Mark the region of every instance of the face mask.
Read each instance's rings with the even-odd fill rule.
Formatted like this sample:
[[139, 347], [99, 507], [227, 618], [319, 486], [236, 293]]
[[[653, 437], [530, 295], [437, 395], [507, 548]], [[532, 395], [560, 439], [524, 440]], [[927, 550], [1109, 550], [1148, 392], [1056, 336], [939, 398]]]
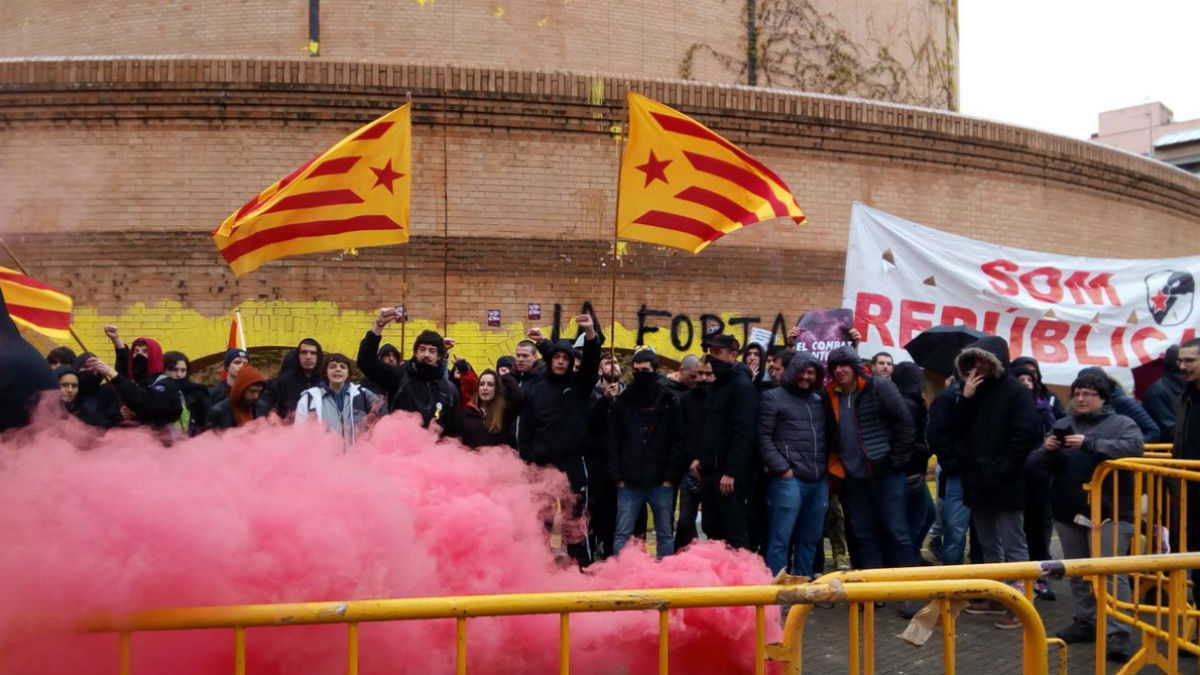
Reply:
[[708, 362], [711, 366], [715, 377], [719, 379], [728, 374], [733, 370], [734, 364], [725, 362], [708, 356]]
[[430, 380], [440, 375], [440, 367], [436, 364], [427, 364], [414, 359], [412, 362], [417, 374], [421, 379]]
[[132, 372], [134, 380], [141, 380], [146, 378], [148, 373], [148, 358], [146, 355], [138, 354], [133, 357], [132, 364]]
[[700, 381], [695, 384], [694, 390], [702, 394], [704, 394], [708, 392], [711, 386], [711, 382], [707, 381]]
[[633, 386], [641, 388], [652, 386], [657, 380], [657, 374], [652, 371], [635, 371], [633, 374]]

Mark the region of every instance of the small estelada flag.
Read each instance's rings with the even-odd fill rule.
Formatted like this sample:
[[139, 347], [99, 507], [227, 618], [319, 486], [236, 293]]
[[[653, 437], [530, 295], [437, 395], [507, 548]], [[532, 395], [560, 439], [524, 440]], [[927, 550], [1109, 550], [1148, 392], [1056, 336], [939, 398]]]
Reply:
[[0, 288], [6, 301], [9, 314], [17, 326], [35, 331], [60, 343], [72, 341], [71, 326], [72, 299], [62, 291], [8, 268], [0, 267]]
[[356, 130], [337, 144], [257, 195], [225, 220], [211, 235], [235, 275], [246, 274], [266, 262], [288, 256], [324, 251], [394, 244], [408, 242], [411, 180], [411, 104], [407, 104]]
[[231, 321], [228, 338], [227, 349], [239, 349], [246, 350], [247, 348], [240, 312], [240, 310], [235, 310], [234, 316]]
[[722, 235], [763, 220], [788, 217], [800, 226], [807, 219], [787, 185], [770, 169], [733, 144], [686, 115], [631, 91], [628, 95], [629, 138], [620, 169], [617, 234], [622, 238], [673, 247], [697, 253]]

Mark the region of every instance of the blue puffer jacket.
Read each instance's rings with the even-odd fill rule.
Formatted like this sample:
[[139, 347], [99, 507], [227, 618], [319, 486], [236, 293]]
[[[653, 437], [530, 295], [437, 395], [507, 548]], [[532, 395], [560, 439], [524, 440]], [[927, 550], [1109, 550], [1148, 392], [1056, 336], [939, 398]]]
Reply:
[[[897, 387], [887, 378], [860, 375], [852, 404], [857, 424], [859, 442], [863, 453], [869, 461], [873, 475], [877, 476], [893, 472], [905, 472], [915, 438], [915, 427], [911, 416]], [[847, 346], [836, 349], [829, 356], [828, 363], [831, 370], [838, 365], [852, 365], [857, 369], [860, 362], [856, 349]], [[835, 382], [826, 386], [827, 419], [832, 423], [836, 420], [841, 394]], [[830, 469], [840, 477], [844, 477], [845, 470], [839, 458], [830, 464]], [[831, 433], [830, 439], [838, 440], [837, 434]]]
[[[809, 352], [799, 352], [790, 362], [782, 378], [783, 384], [764, 393], [759, 404], [759, 418], [757, 430], [758, 450], [763, 464], [772, 475], [782, 475], [790, 469], [800, 480], [811, 481], [824, 479], [826, 472], [826, 436], [825, 409], [820, 391], [824, 370], [819, 360]], [[802, 391], [795, 384], [803, 370], [809, 367], [815, 368], [817, 373], [814, 389]]]

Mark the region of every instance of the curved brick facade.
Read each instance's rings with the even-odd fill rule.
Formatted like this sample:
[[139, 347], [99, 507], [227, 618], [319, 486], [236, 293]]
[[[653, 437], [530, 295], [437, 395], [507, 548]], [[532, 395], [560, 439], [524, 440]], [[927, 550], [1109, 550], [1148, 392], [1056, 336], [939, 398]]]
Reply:
[[[812, 225], [758, 224], [729, 236], [696, 257], [637, 243], [624, 244], [617, 309], [619, 346], [633, 345], [640, 307], [665, 312], [647, 320], [663, 329], [645, 339], [671, 352], [669, 330], [675, 320], [679, 337], [704, 314], [758, 317], [767, 328], [778, 313], [790, 324], [802, 310], [839, 304], [850, 205], [855, 200], [956, 233], [1018, 246], [1086, 255], [1171, 256], [1193, 249], [1200, 217], [1200, 180], [1162, 165], [1091, 144], [942, 112], [862, 101], [745, 88], [487, 69], [333, 62], [326, 60], [149, 59], [0, 62], [0, 235], [36, 276], [73, 294], [79, 306], [76, 323], [87, 342], [102, 344], [101, 324], [117, 319], [129, 333], [153, 333], [197, 356], [221, 349], [229, 311], [243, 305], [251, 344], [293, 344], [306, 332], [329, 336], [334, 349], [352, 350], [374, 307], [398, 301], [407, 263], [409, 312], [465, 339], [464, 353], [489, 359], [514, 344], [530, 303], [541, 303], [545, 326], [559, 303], [565, 320], [590, 300], [607, 326], [611, 312], [609, 257], [618, 156], [610, 127], [624, 120], [624, 93], [632, 88], [695, 116], [773, 167], [795, 191]], [[277, 262], [234, 281], [207, 234], [245, 199], [367, 120], [403, 102], [406, 91], [415, 100], [413, 238], [410, 246], [361, 250], [357, 256], [314, 255]], [[487, 308], [502, 310], [502, 329], [484, 327]]]

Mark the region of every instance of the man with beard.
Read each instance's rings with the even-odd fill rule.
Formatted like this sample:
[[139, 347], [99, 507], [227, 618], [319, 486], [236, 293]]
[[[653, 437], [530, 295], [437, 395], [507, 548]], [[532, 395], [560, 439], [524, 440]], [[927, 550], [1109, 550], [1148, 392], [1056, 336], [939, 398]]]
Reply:
[[825, 372], [817, 358], [808, 352], [796, 352], [782, 373], [780, 385], [763, 394], [760, 404], [758, 428], [758, 448], [761, 460], [769, 475], [766, 499], [768, 519], [766, 563], [773, 574], [785, 570], [791, 574], [812, 578], [816, 549], [821, 543], [828, 502], [825, 407], [820, 391]]
[[121, 412], [127, 422], [145, 425], [160, 429], [176, 423], [182, 414], [183, 406], [182, 398], [175, 382], [164, 375], [163, 351], [158, 342], [146, 337], [138, 337], [129, 348], [120, 337], [118, 329], [115, 325], [106, 325], [104, 331], [116, 349], [116, 367], [109, 366], [93, 355], [85, 362], [84, 369], [110, 380], [114, 390], [122, 405]]
[[314, 337], [301, 340], [296, 349], [285, 356], [278, 375], [267, 383], [262, 395], [269, 408], [283, 419], [289, 419], [294, 412], [297, 403], [302, 392], [325, 381], [324, 375], [318, 366], [323, 363], [324, 355], [320, 344]]
[[[592, 403], [591, 395], [599, 377], [600, 345], [591, 316], [586, 314], [575, 317], [577, 324], [584, 332], [582, 365], [576, 370], [574, 346], [569, 340], [558, 340], [543, 349], [546, 364], [540, 377], [528, 385], [518, 425], [518, 451], [523, 460], [543, 466], [553, 465], [566, 474], [573, 492], [578, 496], [572, 511], [576, 517], [581, 517], [588, 507], [588, 465], [585, 457]], [[581, 541], [568, 543], [568, 552], [582, 567], [590, 564], [593, 558], [593, 549], [588, 537], [584, 536]]]
[[422, 331], [414, 341], [412, 358], [397, 365], [389, 365], [379, 360], [379, 348], [383, 327], [397, 320], [396, 308], [389, 307], [381, 309], [372, 327], [361, 340], [357, 358], [357, 365], [364, 375], [382, 387], [393, 411], [415, 412], [420, 414], [423, 428], [437, 422], [443, 436], [455, 436], [459, 434], [458, 390], [447, 378], [442, 364], [445, 357], [446, 341], [440, 334], [431, 330]]
[[701, 485], [702, 526], [710, 539], [723, 541], [736, 548], [749, 549], [746, 493], [750, 456], [753, 449], [756, 421], [757, 395], [750, 368], [738, 361], [739, 343], [732, 335], [714, 334], [705, 341], [706, 360], [712, 367], [715, 380], [704, 400], [696, 445], [691, 448], [694, 460], [698, 460]]
[[657, 355], [648, 347], [635, 352], [632, 362], [633, 382], [613, 401], [610, 415], [608, 444], [609, 468], [617, 489], [617, 511], [614, 555], [619, 553], [634, 532], [637, 521], [642, 519], [647, 503], [652, 511], [655, 529], [656, 557], [661, 558], [674, 552], [674, 521], [675, 488], [686, 467], [685, 440], [680, 404], [659, 380]]

